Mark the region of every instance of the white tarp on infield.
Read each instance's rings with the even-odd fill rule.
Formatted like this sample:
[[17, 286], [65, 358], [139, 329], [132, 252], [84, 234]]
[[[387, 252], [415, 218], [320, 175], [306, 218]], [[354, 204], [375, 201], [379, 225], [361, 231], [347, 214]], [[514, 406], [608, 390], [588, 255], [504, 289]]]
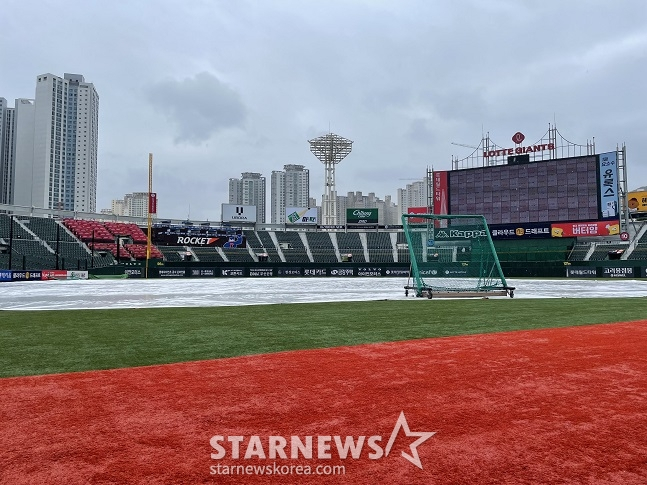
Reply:
[[[405, 299], [403, 287], [407, 284], [407, 278], [326, 278], [225, 278], [125, 280], [96, 280], [44, 281], [0, 283], [0, 309], [65, 309], [218, 306], [339, 301], [378, 300], [383, 299], [398, 300]], [[589, 279], [585, 280], [561, 279], [555, 280], [507, 279], [509, 286], [516, 287], [514, 298], [647, 297], [647, 280], [601, 279]]]

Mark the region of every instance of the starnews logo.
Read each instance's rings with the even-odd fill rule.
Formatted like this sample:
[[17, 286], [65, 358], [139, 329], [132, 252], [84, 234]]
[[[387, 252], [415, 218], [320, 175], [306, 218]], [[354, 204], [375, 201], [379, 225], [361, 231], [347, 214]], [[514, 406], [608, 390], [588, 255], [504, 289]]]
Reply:
[[[423, 466], [418, 453], [418, 447], [437, 433], [426, 431], [411, 431], [404, 413], [402, 410], [385, 445], [382, 435], [344, 436], [319, 435], [315, 436], [269, 436], [263, 440], [258, 434], [247, 437], [241, 435], [231, 436], [215, 435], [211, 437], [210, 444], [212, 449], [211, 458], [215, 460], [229, 459], [234, 460], [328, 460], [337, 457], [341, 460], [360, 459], [364, 456], [371, 460], [376, 460], [388, 457], [401, 430], [403, 431], [406, 437], [415, 438], [408, 446], [409, 452], [401, 451], [401, 457], [422, 470]], [[274, 462], [270, 465], [214, 465], [210, 467], [212, 474], [311, 474], [311, 467], [301, 463], [297, 466]], [[327, 467], [316, 466], [315, 473], [320, 474], [318, 469]], [[334, 472], [335, 467], [328, 467]]]

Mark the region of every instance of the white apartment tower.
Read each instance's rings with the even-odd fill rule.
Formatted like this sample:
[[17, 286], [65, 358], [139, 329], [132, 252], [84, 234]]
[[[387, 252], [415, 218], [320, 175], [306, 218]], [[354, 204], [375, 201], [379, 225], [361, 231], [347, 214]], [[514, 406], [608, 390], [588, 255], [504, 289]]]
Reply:
[[397, 194], [398, 201], [397, 204], [399, 206], [401, 214], [406, 214], [409, 207], [427, 207], [429, 202], [428, 196], [429, 194], [429, 178], [425, 176], [422, 180], [407, 184], [405, 189], [398, 189]]
[[5, 98], [0, 98], [0, 203], [5, 204], [13, 204], [13, 175], [15, 156], [15, 108], [9, 108]]
[[229, 181], [229, 204], [251, 205], [256, 206], [256, 223], [265, 223], [266, 219], [266, 178], [259, 173], [247, 172], [243, 172], [240, 179], [232, 178]]
[[48, 73], [37, 76], [35, 99], [16, 99], [15, 118], [16, 131], [15, 174], [13, 192], [15, 205], [82, 212], [96, 212], [96, 205], [99, 97], [92, 83], [87, 83], [82, 75], [65, 73], [64, 78]]
[[286, 207], [309, 207], [310, 198], [309, 195], [309, 170], [302, 165], [286, 164], [283, 171], [273, 171], [271, 177], [271, 220], [272, 224], [285, 224]]

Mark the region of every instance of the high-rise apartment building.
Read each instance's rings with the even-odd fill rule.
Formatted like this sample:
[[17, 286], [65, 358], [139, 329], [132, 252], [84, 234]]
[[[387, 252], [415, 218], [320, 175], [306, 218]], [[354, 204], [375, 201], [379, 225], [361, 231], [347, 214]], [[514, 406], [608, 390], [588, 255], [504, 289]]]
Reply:
[[400, 215], [398, 210], [398, 206], [392, 202], [390, 195], [386, 195], [384, 201], [371, 192], [367, 195], [363, 195], [361, 191], [355, 192], [348, 192], [346, 196], [338, 196], [337, 204], [339, 209], [338, 217], [341, 224], [346, 224], [346, 209], [351, 208], [374, 208], [378, 209], [378, 225], [397, 225], [402, 223], [399, 220]]
[[15, 141], [14, 137], [15, 129], [15, 108], [9, 108], [5, 98], [0, 98], [0, 203], [9, 204], [13, 203], [13, 171], [15, 156], [14, 147], [15, 149]]
[[87, 83], [82, 75], [65, 73], [64, 78], [48, 73], [37, 76], [35, 99], [16, 99], [15, 116], [15, 154], [13, 188], [13, 201], [16, 205], [83, 212], [96, 212], [96, 205], [99, 97], [92, 83]]
[[400, 209], [401, 214], [406, 214], [409, 207], [427, 207], [429, 203], [429, 178], [425, 176], [422, 180], [407, 184], [405, 189], [398, 189], [397, 192], [398, 205]]
[[101, 213], [105, 213], [119, 216], [140, 217], [144, 218], [148, 216], [148, 210], [149, 196], [148, 192], [134, 192], [125, 195], [123, 199], [113, 199], [111, 202], [111, 209], [102, 209]]
[[232, 178], [229, 181], [229, 204], [251, 205], [256, 206], [256, 223], [266, 223], [266, 178], [259, 173], [249, 172], [243, 172], [240, 179]]
[[309, 207], [310, 198], [309, 195], [309, 170], [302, 165], [286, 164], [283, 171], [273, 171], [271, 177], [271, 220], [272, 224], [281, 224], [285, 223], [286, 208], [291, 207]]

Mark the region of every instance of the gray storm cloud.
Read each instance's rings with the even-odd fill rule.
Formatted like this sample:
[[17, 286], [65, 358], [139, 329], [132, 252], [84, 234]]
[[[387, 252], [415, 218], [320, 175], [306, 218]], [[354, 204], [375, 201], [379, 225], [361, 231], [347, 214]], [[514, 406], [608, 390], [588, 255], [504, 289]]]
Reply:
[[214, 135], [221, 131], [229, 128], [240, 127], [244, 124], [246, 117], [246, 109], [239, 95], [235, 90], [223, 83], [215, 76], [206, 72], [200, 72], [193, 77], [180, 80], [165, 80], [148, 87], [147, 98], [152, 105], [168, 119], [176, 128], [175, 143], [200, 144], [207, 141]]

